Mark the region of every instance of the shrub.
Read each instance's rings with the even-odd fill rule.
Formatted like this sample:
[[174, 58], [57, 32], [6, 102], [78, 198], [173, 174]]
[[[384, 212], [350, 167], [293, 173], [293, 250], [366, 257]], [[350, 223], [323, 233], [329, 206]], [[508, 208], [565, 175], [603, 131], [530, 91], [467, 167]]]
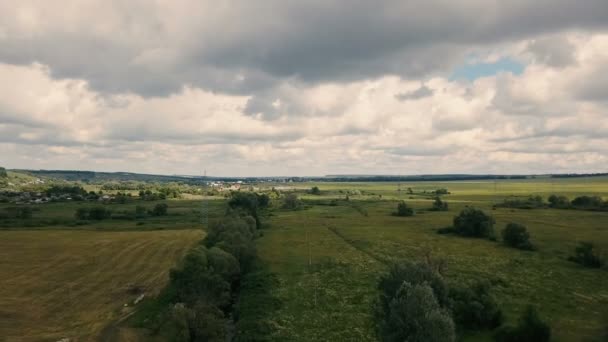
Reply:
[[147, 209], [143, 206], [137, 205], [135, 208], [135, 217], [139, 219], [145, 217], [147, 213]]
[[289, 193], [291, 194], [287, 194], [283, 199], [283, 202], [282, 207], [286, 209], [289, 209], [294, 210], [300, 208], [301, 204], [301, 203], [296, 194], [292, 193]]
[[407, 217], [408, 216], [413, 216], [414, 214], [414, 210], [410, 207], [408, 207], [406, 203], [404, 201], [400, 201], [397, 205], [397, 210], [395, 214], [397, 216]]
[[76, 219], [80, 220], [84, 220], [88, 219], [89, 213], [89, 209], [87, 208], [77, 208], [75, 215]]
[[394, 264], [390, 265], [388, 273], [380, 277], [378, 288], [381, 292], [377, 303], [381, 312], [387, 312], [390, 302], [400, 287], [405, 282], [415, 285], [426, 283], [433, 289], [434, 296], [442, 307], [447, 304], [447, 299], [448, 289], [442, 276], [428, 264], [422, 263], [414, 263], [407, 261], [392, 263]]
[[499, 326], [503, 320], [503, 315], [494, 298], [490, 293], [490, 284], [486, 282], [479, 282], [469, 287], [454, 287], [449, 289], [450, 306], [453, 313], [454, 320], [457, 325], [462, 328], [479, 330], [480, 329], [493, 329]]
[[552, 195], [548, 198], [549, 206], [549, 207], [554, 208], [559, 208], [563, 209], [571, 207], [570, 202], [570, 201], [567, 197], [563, 196]]
[[212, 305], [207, 304], [203, 301], [199, 301], [193, 308], [189, 308], [182, 303], [175, 304], [171, 309], [168, 321], [169, 326], [164, 329], [164, 333], [172, 341], [180, 342], [199, 341], [207, 341], [222, 342], [226, 340], [226, 321], [222, 312]]
[[268, 207], [270, 203], [270, 199], [268, 195], [264, 194], [259, 194], [251, 192], [231, 192], [231, 198], [228, 202], [229, 207], [232, 209], [240, 209], [244, 210], [247, 214], [253, 217], [258, 227], [262, 225], [259, 217], [259, 211], [263, 209]]
[[458, 216], [454, 217], [453, 221], [454, 231], [461, 236], [470, 237], [475, 237], [494, 238], [493, 226], [495, 221], [491, 216], [487, 215], [481, 210], [472, 208], [464, 208]]
[[315, 186], [311, 188], [310, 193], [314, 195], [321, 195], [321, 193], [320, 189], [316, 186]]
[[497, 204], [496, 207], [516, 208], [521, 209], [534, 209], [546, 207], [541, 196], [531, 196], [526, 199], [505, 199], [502, 204]]
[[158, 203], [160, 204], [156, 204], [153, 209], [150, 213], [153, 216], [167, 216], [168, 206], [166, 203]]
[[88, 214], [88, 219], [95, 220], [102, 220], [107, 219], [111, 217], [111, 211], [103, 207], [94, 207], [89, 209]]
[[32, 218], [32, 214], [33, 212], [32, 208], [28, 207], [21, 207], [17, 210], [16, 217], [19, 219], [28, 219]]
[[436, 211], [447, 211], [448, 209], [448, 203], [444, 201], [442, 201], [440, 197], [436, 197], [433, 203], [433, 206], [431, 210]]
[[495, 334], [495, 340], [499, 342], [545, 342], [550, 341], [551, 334], [551, 330], [548, 324], [542, 321], [538, 314], [537, 310], [533, 306], [528, 306], [521, 317], [517, 326], [504, 326], [498, 329]]
[[233, 255], [239, 262], [243, 268], [247, 268], [256, 254], [255, 245], [252, 238], [255, 236], [256, 228], [255, 222], [252, 218], [232, 217], [227, 217], [223, 220], [211, 225], [208, 231], [204, 242], [207, 247], [216, 246]]
[[7, 178], [8, 176], [6, 169], [4, 167], [0, 167], [0, 178]]
[[527, 250], [533, 250], [533, 247], [529, 240], [530, 235], [529, 234], [526, 227], [520, 224], [514, 223], [507, 224], [502, 233], [503, 242], [508, 246], [520, 249]]
[[450, 194], [450, 193], [447, 189], [443, 188], [439, 189], [438, 189], [433, 192], [437, 195], [443, 195]]
[[189, 252], [181, 263], [179, 267], [170, 271], [170, 293], [172, 293], [174, 302], [195, 303], [200, 300], [204, 300], [209, 303], [221, 307], [227, 307], [230, 302], [230, 293], [231, 285], [229, 281], [211, 269], [209, 265], [208, 252], [204, 246], [199, 246]]
[[575, 262], [587, 267], [594, 268], [599, 268], [603, 266], [604, 262], [602, 256], [597, 253], [592, 242], [580, 242], [579, 246], [575, 247], [575, 255], [568, 258], [568, 260]]
[[572, 206], [582, 208], [598, 208], [602, 207], [604, 203], [602, 199], [603, 198], [601, 198], [597, 196], [581, 196], [576, 198], [571, 202]]
[[384, 314], [379, 324], [378, 332], [382, 341], [410, 341], [414, 342], [455, 341], [455, 333], [454, 324], [447, 310], [442, 308], [435, 297], [433, 290], [427, 283], [413, 285], [407, 282], [403, 282], [388, 305], [388, 310]]

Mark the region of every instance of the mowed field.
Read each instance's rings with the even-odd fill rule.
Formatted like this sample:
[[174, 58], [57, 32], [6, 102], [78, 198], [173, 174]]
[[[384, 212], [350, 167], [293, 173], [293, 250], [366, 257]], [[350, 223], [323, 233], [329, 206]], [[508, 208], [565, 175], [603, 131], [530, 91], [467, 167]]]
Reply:
[[66, 337], [73, 341], [93, 341], [107, 325], [127, 314], [131, 309], [123, 304], [131, 305], [138, 295], [129, 289], [135, 287], [142, 289], [146, 296], [154, 296], [168, 281], [168, 272], [190, 247], [203, 237], [202, 230], [179, 230], [116, 232], [64, 230], [0, 231], [0, 341], [56, 341]]
[[[533, 304], [550, 324], [555, 341], [599, 341], [603, 330], [608, 326], [608, 270], [584, 268], [566, 260], [580, 241], [591, 241], [608, 252], [608, 213], [600, 212], [550, 209], [525, 210], [501, 208], [493, 210], [492, 206], [511, 196], [542, 195], [545, 199], [551, 194], [562, 194], [572, 198], [579, 195], [596, 195], [608, 197], [608, 178], [584, 178], [580, 179], [550, 179], [467, 182], [402, 183], [400, 192], [398, 183], [331, 183], [297, 184], [302, 189], [317, 185], [323, 192], [321, 196], [303, 195], [307, 209], [295, 211], [274, 211], [269, 227], [257, 242], [259, 255], [278, 279], [273, 292], [282, 305], [271, 316], [271, 340], [308, 341], [376, 341], [372, 325], [371, 304], [377, 294], [376, 287], [377, 281], [391, 259], [419, 260], [428, 249], [436, 256], [446, 258], [448, 262], [447, 279], [449, 283], [469, 283], [479, 280], [488, 280], [508, 322], [515, 322], [526, 305]], [[528, 252], [507, 248], [499, 242], [436, 234], [435, 229], [450, 225], [454, 216], [467, 205], [482, 209], [496, 218], [495, 230], [499, 233], [509, 221], [527, 225], [538, 251]], [[425, 211], [433, 204], [430, 196], [405, 193], [409, 186], [417, 193], [446, 187], [452, 194], [442, 197], [451, 205], [448, 212]], [[418, 210], [415, 217], [391, 216], [400, 198]], [[464, 335], [467, 341], [491, 341], [490, 331]], [[329, 205], [331, 198], [345, 198], [347, 191], [357, 193], [335, 205]]]

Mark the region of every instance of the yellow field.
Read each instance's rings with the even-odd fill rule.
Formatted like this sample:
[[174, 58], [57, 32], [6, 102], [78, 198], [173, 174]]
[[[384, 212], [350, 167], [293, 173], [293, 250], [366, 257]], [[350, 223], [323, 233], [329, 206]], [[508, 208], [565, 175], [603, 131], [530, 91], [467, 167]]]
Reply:
[[169, 269], [180, 259], [191, 246], [202, 238], [201, 230], [173, 230], [167, 231], [123, 232], [69, 231], [0, 231], [0, 341], [56, 341], [66, 337], [73, 341], [87, 341], [95, 339], [108, 324], [129, 312], [128, 307], [138, 295], [127, 291], [131, 287], [136, 286], [144, 289], [146, 296], [154, 295], [166, 284]]

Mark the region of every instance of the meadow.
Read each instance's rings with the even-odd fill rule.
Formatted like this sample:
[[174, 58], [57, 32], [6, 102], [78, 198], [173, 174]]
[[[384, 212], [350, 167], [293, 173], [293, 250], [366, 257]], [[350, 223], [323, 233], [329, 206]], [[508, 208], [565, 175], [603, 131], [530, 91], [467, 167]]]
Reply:
[[[608, 251], [608, 212], [544, 208], [527, 210], [494, 207], [504, 200], [556, 194], [572, 198], [582, 195], [608, 196], [608, 177], [546, 178], [490, 181], [444, 182], [333, 182], [260, 184], [261, 191], [271, 194], [272, 206], [263, 216], [260, 236], [255, 241], [258, 256], [255, 271], [244, 277], [239, 297], [237, 329], [247, 329], [246, 335], [269, 341], [376, 341], [371, 306], [378, 294], [377, 282], [392, 260], [418, 260], [430, 254], [447, 261], [447, 282], [457, 284], [470, 284], [480, 280], [487, 280], [509, 323], [514, 323], [527, 304], [533, 304], [549, 324], [555, 341], [599, 341], [603, 330], [608, 327], [608, 270], [588, 269], [567, 260], [580, 241], [592, 241], [598, 248]], [[140, 308], [132, 302], [142, 293], [151, 298], [166, 285], [169, 271], [204, 234], [201, 228], [201, 198], [184, 197], [180, 199], [157, 201], [130, 200], [126, 203], [63, 202], [27, 205], [34, 209], [30, 219], [3, 219], [0, 226], [0, 335], [9, 341], [56, 341], [67, 336], [77, 341], [100, 340], [146, 340], [148, 335], [122, 324], [119, 333], [107, 334], [108, 327]], [[479, 208], [496, 218], [495, 230], [499, 232], [507, 223], [514, 222], [526, 225], [537, 251], [522, 251], [488, 240], [436, 234], [436, 229], [451, 225], [454, 216], [467, 206]], [[112, 219], [80, 221], [73, 216], [79, 207], [100, 207], [108, 208], [114, 214]], [[159, 203], [168, 204], [168, 215], [124, 218], [120, 214], [134, 212], [137, 204], [150, 208]], [[225, 214], [226, 204], [223, 196], [213, 196], [207, 203], [210, 224]], [[436, 189], [447, 189], [450, 193], [441, 197], [449, 203], [449, 211], [430, 211]], [[298, 211], [281, 208], [282, 196], [295, 192], [304, 203]], [[464, 341], [492, 341], [491, 331], [465, 332], [461, 337]], [[392, 215], [401, 199], [417, 212], [412, 218]], [[321, 195], [312, 195], [309, 190], [315, 186], [320, 188]], [[2, 202], [0, 211], [16, 205]]]
[[[608, 250], [608, 212], [550, 209], [524, 210], [492, 207], [506, 198], [559, 194], [572, 198], [579, 195], [608, 196], [608, 178], [554, 179], [539, 179], [467, 182], [367, 183], [320, 183], [296, 184], [301, 191], [318, 185], [322, 192], [320, 196], [301, 193], [305, 206], [303, 210], [275, 210], [269, 224], [258, 244], [259, 257], [277, 277], [272, 293], [281, 304], [269, 318], [271, 340], [308, 341], [316, 340], [375, 341], [370, 305], [378, 293], [376, 289], [378, 277], [385, 271], [387, 262], [396, 259], [418, 260], [428, 253], [448, 260], [447, 282], [471, 283], [477, 280], [488, 280], [508, 322], [514, 322], [527, 304], [534, 304], [551, 326], [554, 341], [598, 341], [608, 321], [608, 274], [607, 270], [587, 269], [567, 260], [579, 241], [591, 241], [604, 250]], [[450, 225], [454, 216], [467, 205], [485, 210], [496, 219], [495, 229], [499, 231], [510, 221], [526, 225], [538, 250], [531, 252], [508, 248], [499, 242], [436, 234], [436, 229]], [[431, 212], [432, 197], [427, 192], [445, 187], [452, 193], [442, 197], [449, 202], [449, 212]], [[399, 217], [390, 215], [396, 208], [397, 200], [403, 200], [418, 211], [414, 217]], [[491, 340], [490, 332], [465, 333], [464, 341]], [[343, 199], [348, 195], [349, 199], [331, 203], [331, 199]], [[408, 194], [406, 188], [411, 188], [414, 194]]]
[[74, 341], [93, 341], [109, 323], [129, 313], [134, 300], [142, 294], [153, 296], [164, 287], [168, 279], [168, 271], [204, 233], [200, 230], [146, 231], [136, 232], [68, 231], [64, 230], [0, 231], [0, 335], [3, 341], [56, 341], [66, 337]]

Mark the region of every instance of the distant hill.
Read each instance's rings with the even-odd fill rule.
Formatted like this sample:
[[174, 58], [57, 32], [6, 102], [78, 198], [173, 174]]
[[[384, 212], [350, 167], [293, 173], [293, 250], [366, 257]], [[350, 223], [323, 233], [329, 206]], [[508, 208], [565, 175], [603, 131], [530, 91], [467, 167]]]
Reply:
[[67, 170], [18, 170], [37, 176], [60, 180], [71, 181], [77, 181], [87, 183], [101, 183], [111, 181], [130, 181], [153, 182], [175, 182], [192, 180], [192, 178], [179, 176], [154, 175], [123, 172], [101, 172], [89, 171]]

